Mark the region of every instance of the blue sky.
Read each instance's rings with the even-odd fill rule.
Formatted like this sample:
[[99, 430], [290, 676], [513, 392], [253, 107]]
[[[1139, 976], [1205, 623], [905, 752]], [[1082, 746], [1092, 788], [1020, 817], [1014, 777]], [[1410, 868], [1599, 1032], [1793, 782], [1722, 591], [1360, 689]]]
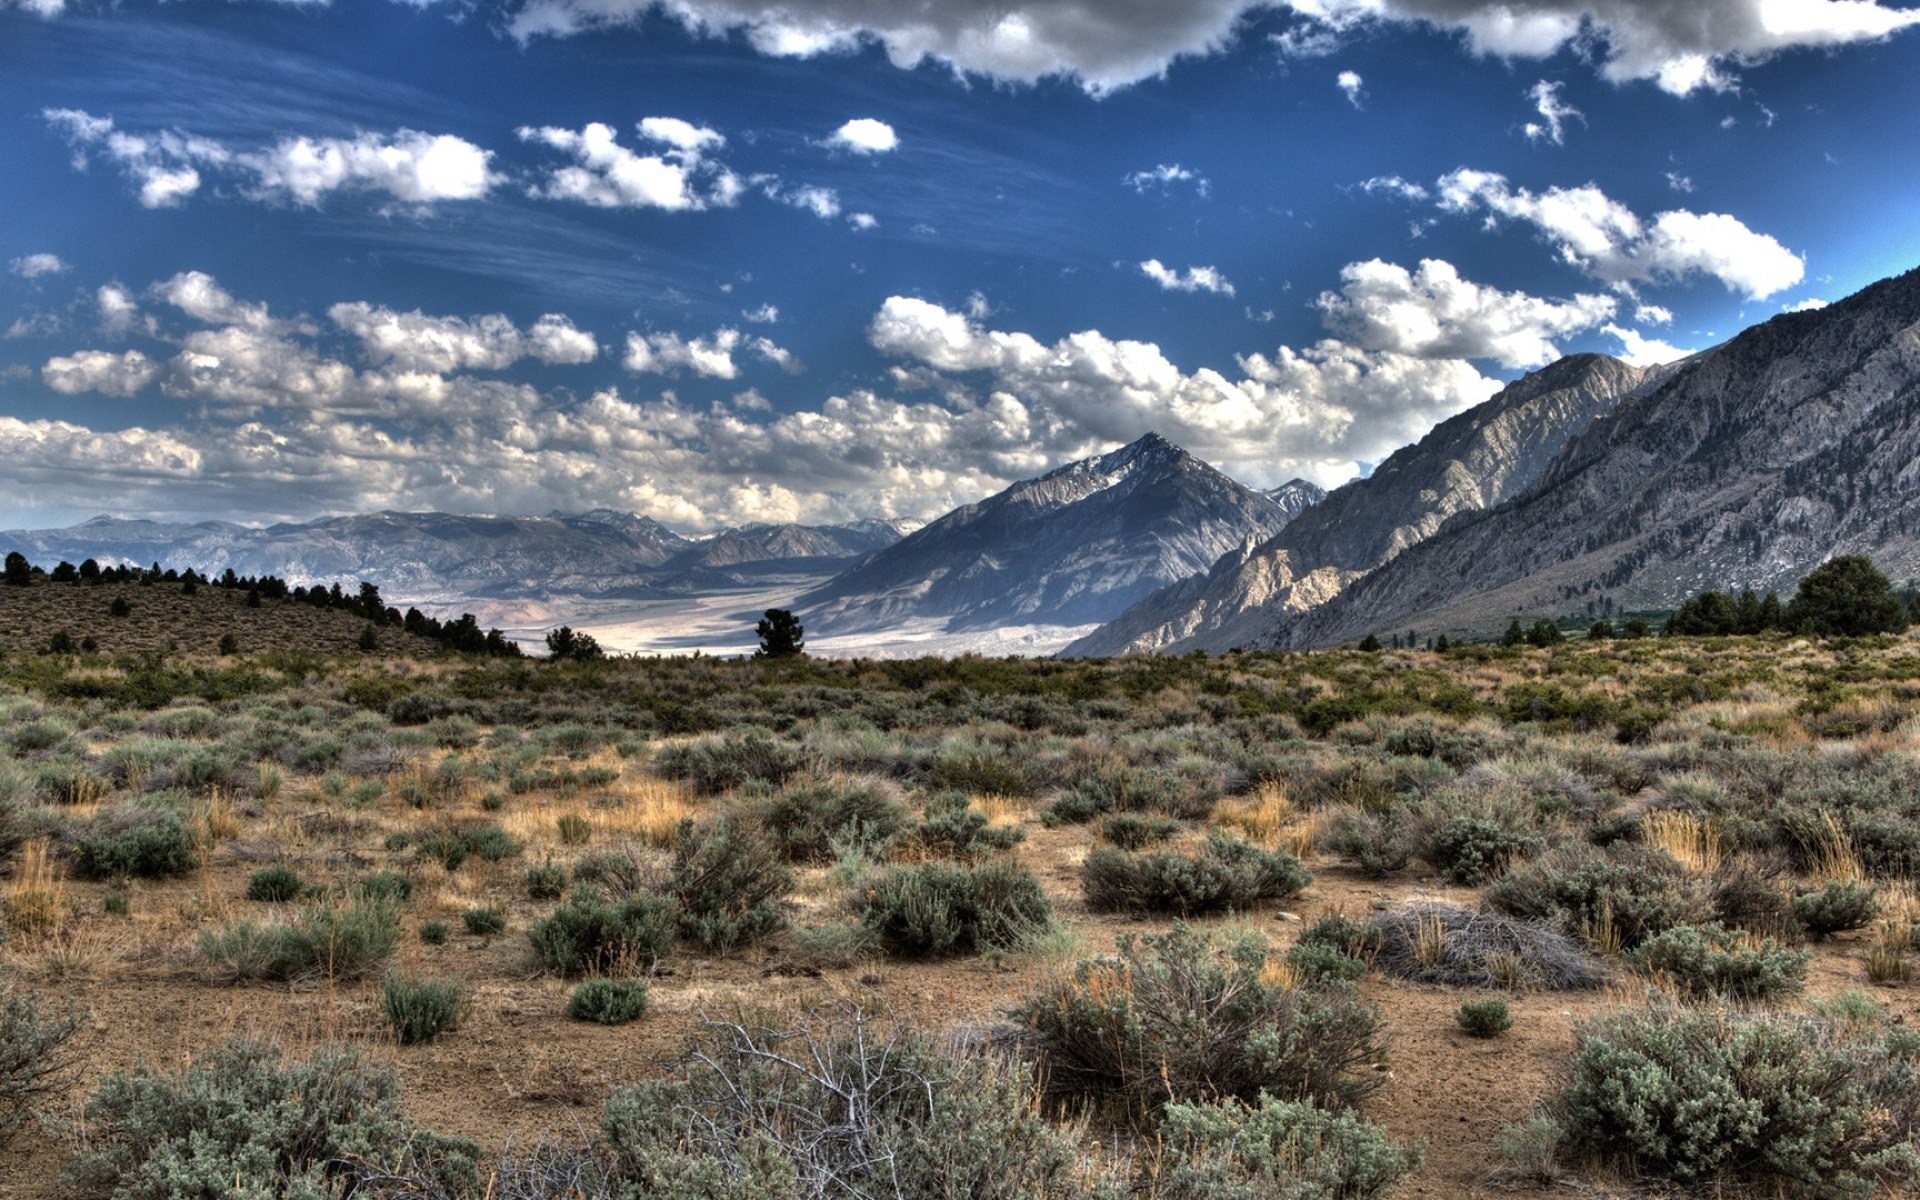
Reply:
[[260, 522], [384, 508], [516, 513], [612, 506], [692, 531], [752, 521], [931, 515], [1154, 429], [1258, 487], [1302, 475], [1333, 486], [1556, 354], [1593, 349], [1650, 362], [1714, 344], [1749, 324], [1920, 264], [1920, 9], [1857, 0], [1294, 0], [1005, 0], [511, 0], [507, 3], [0, 0], [0, 463], [0, 526], [59, 525], [99, 512]]

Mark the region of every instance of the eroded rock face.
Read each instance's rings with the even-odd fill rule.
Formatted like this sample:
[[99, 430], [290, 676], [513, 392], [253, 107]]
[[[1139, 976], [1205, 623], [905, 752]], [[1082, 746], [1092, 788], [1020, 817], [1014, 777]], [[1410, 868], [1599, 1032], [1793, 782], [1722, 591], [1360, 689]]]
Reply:
[[[1285, 505], [1232, 480], [1164, 439], [1152, 434], [1109, 454], [1077, 462], [947, 514], [798, 600], [809, 630], [823, 635], [881, 629], [909, 619], [942, 618], [953, 631], [1033, 624], [1086, 625], [1110, 619], [1149, 592], [1202, 571], [1233, 547], [1264, 540], [1286, 526], [1291, 514]], [[1295, 490], [1285, 502], [1295, 506], [1306, 493]]]
[[1375, 629], [1489, 629], [1514, 616], [1579, 614], [1589, 603], [1617, 608], [1666, 607], [1705, 588], [1789, 591], [1812, 567], [1837, 554], [1864, 553], [1897, 580], [1920, 572], [1920, 270], [1880, 283], [1823, 310], [1781, 315], [1679, 365], [1658, 385], [1628, 398], [1567, 445], [1529, 490], [1489, 511], [1465, 518], [1347, 589], [1325, 608], [1268, 627], [1257, 644], [1283, 646], [1335, 645]]
[[1343, 486], [1309, 507], [1274, 538], [1217, 561], [1206, 576], [1159, 591], [1065, 651], [1068, 655], [1106, 655], [1147, 652], [1219, 651], [1259, 643], [1275, 625], [1326, 604], [1356, 579], [1437, 533], [1450, 517], [1491, 507], [1517, 494], [1538, 479], [1566, 443], [1627, 396], [1646, 386], [1655, 374], [1603, 355], [1568, 357], [1509, 386], [1486, 402], [1441, 424], [1419, 442], [1394, 454], [1367, 478]]

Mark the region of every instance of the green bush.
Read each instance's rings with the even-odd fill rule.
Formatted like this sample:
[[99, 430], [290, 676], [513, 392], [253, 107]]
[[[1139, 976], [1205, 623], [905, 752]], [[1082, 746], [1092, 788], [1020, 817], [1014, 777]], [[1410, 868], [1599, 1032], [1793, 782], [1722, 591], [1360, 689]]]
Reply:
[[780, 856], [792, 862], [827, 862], [833, 857], [835, 844], [851, 838], [882, 846], [898, 836], [906, 824], [906, 814], [889, 784], [879, 780], [826, 779], [804, 776], [790, 780], [757, 806], [764, 833]]
[[1165, 1155], [1153, 1168], [1147, 1192], [1158, 1200], [1253, 1200], [1257, 1197], [1281, 1200], [1381, 1200], [1424, 1161], [1424, 1143], [1402, 1144], [1391, 1139], [1381, 1127], [1349, 1111], [1329, 1111], [1306, 1101], [1285, 1101], [1264, 1094], [1252, 1106], [1236, 1101], [1168, 1104], [1158, 1133]]
[[283, 1197], [289, 1200], [319, 1200], [353, 1193], [363, 1181], [404, 1175], [440, 1189], [410, 1194], [455, 1195], [477, 1185], [479, 1149], [470, 1142], [433, 1135], [411, 1124], [402, 1111], [399, 1080], [391, 1068], [378, 1066], [350, 1047], [323, 1049], [307, 1061], [285, 1062], [278, 1048], [234, 1040], [197, 1057], [190, 1066], [173, 1072], [144, 1065], [107, 1076], [92, 1093], [76, 1126], [77, 1149], [61, 1178], [78, 1194], [128, 1200], [180, 1200], [185, 1197]]
[[1705, 1186], [1725, 1183], [1794, 1185], [1818, 1195], [1872, 1193], [1876, 1184], [1912, 1180], [1920, 1170], [1920, 1084], [1914, 1035], [1896, 1027], [1865, 1032], [1804, 1017], [1742, 1013], [1725, 1007], [1673, 1008], [1658, 1006], [1618, 1013], [1580, 1026], [1567, 1084], [1545, 1105], [1572, 1150], [1629, 1164], [1637, 1175]]
[[703, 793], [714, 794], [734, 790], [754, 781], [779, 786], [801, 771], [805, 760], [800, 748], [775, 737], [771, 732], [757, 726], [739, 726], [718, 738], [706, 738], [680, 745], [664, 747], [655, 755], [654, 764], [666, 777], [686, 780]]
[[248, 881], [246, 896], [248, 900], [276, 903], [283, 903], [298, 897], [304, 889], [305, 884], [298, 872], [284, 864], [277, 864], [252, 873]]
[[529, 866], [525, 874], [525, 885], [529, 898], [535, 900], [559, 899], [565, 893], [568, 882], [568, 873], [565, 867], [548, 860], [540, 864]]
[[462, 838], [471, 853], [487, 862], [497, 862], [520, 853], [521, 847], [503, 828], [496, 824], [489, 824], [466, 832]]
[[642, 893], [611, 901], [592, 889], [578, 889], [551, 915], [527, 928], [527, 935], [534, 958], [542, 968], [569, 976], [647, 969], [671, 951], [677, 929], [676, 905], [667, 898]]
[[648, 986], [643, 978], [590, 979], [577, 986], [570, 995], [567, 1004], [567, 1014], [571, 1019], [611, 1026], [626, 1024], [644, 1015], [649, 1005]]
[[445, 922], [437, 921], [426, 921], [421, 923], [418, 929], [418, 937], [423, 944], [436, 946], [446, 944], [450, 935], [450, 928]]
[[1511, 869], [1488, 887], [1484, 899], [1490, 908], [1513, 916], [1539, 920], [1558, 920], [1570, 934], [1592, 938], [1610, 931], [1623, 947], [1630, 949], [1665, 929], [1706, 920], [1711, 910], [1710, 896], [1676, 863], [1660, 851], [1618, 843], [1601, 851], [1583, 847], [1552, 852]]
[[494, 905], [484, 905], [467, 908], [462, 915], [463, 924], [469, 933], [476, 936], [489, 937], [504, 933], [507, 927], [507, 917], [504, 909]]
[[871, 1016], [854, 1011], [826, 1017], [810, 1014], [783, 1028], [745, 1022], [712, 1024], [670, 1079], [616, 1089], [603, 1108], [598, 1143], [609, 1164], [609, 1191], [636, 1197], [725, 1197], [879, 1196], [915, 1198], [972, 1197], [978, 1200], [1065, 1200], [1080, 1195], [1072, 1142], [1035, 1112], [1033, 1078], [995, 1055], [951, 1052], [923, 1033], [883, 1028]]
[[437, 862], [448, 872], [456, 871], [465, 861], [469, 854], [469, 847], [464, 837], [452, 832], [443, 831], [422, 836], [414, 842], [415, 851], [421, 860]]
[[248, 920], [231, 921], [217, 930], [202, 930], [197, 944], [200, 956], [218, 978], [286, 980], [320, 977], [337, 980], [354, 979], [373, 972], [392, 956], [399, 939], [398, 905], [389, 899], [361, 892], [344, 899], [327, 901], [303, 911], [293, 923], [261, 925]]
[[1760, 937], [1710, 924], [1703, 926], [1678, 926], [1655, 935], [1626, 956], [1635, 971], [1669, 982], [1696, 996], [1716, 995], [1748, 1001], [1797, 992], [1803, 988], [1812, 952], [1782, 948], [1770, 937]]
[[1507, 1001], [1500, 997], [1492, 997], [1481, 1000], [1464, 1002], [1456, 1009], [1455, 1018], [1462, 1031], [1473, 1037], [1486, 1039], [1495, 1037], [1511, 1028], [1512, 1022]]
[[413, 1045], [429, 1042], [458, 1025], [466, 1009], [464, 987], [457, 981], [389, 975], [383, 983], [383, 1010], [401, 1045]]
[[1010, 949], [1053, 924], [1053, 911], [1037, 878], [1029, 870], [1008, 862], [992, 861], [973, 866], [937, 861], [888, 869], [869, 884], [856, 901], [862, 926], [869, 936], [895, 954], [917, 957], [967, 953], [988, 949]]
[[79, 873], [94, 878], [141, 877], [158, 878], [188, 874], [200, 865], [195, 837], [180, 815], [168, 809], [153, 807], [128, 807], [99, 817], [77, 834], [74, 844], [74, 862]]
[[1852, 881], [1837, 880], [1829, 882], [1821, 891], [1794, 896], [1791, 903], [1793, 915], [1814, 938], [1824, 938], [1836, 933], [1869, 927], [1879, 915], [1880, 906], [1876, 890], [1868, 884]]
[[413, 891], [413, 882], [407, 875], [391, 870], [382, 870], [370, 874], [361, 881], [358, 888], [360, 894], [367, 899], [390, 901], [396, 906], [410, 899]]
[[1270, 850], [1215, 832], [1197, 854], [1186, 855], [1168, 851], [1131, 852], [1104, 846], [1095, 848], [1083, 863], [1082, 886], [1089, 908], [1101, 912], [1161, 912], [1185, 916], [1249, 908], [1262, 901], [1290, 897], [1304, 888], [1313, 878], [1290, 853]]
[[1310, 1099], [1330, 1106], [1353, 1102], [1383, 1082], [1371, 1068], [1383, 1057], [1378, 1011], [1358, 1002], [1347, 985], [1283, 987], [1262, 979], [1269, 951], [1265, 939], [1248, 933], [1218, 948], [1209, 937], [1178, 923], [1168, 934], [1122, 938], [1119, 955], [1082, 961], [1069, 973], [1042, 986], [1013, 1011], [1012, 1018], [1032, 1031], [1043, 1075], [1058, 1098], [1069, 1101], [1103, 1100], [1141, 1117], [1170, 1102], [1233, 1098], [1252, 1103], [1263, 1093], [1282, 1099]]
[[1503, 873], [1513, 859], [1537, 850], [1542, 843], [1537, 835], [1513, 822], [1487, 816], [1459, 815], [1445, 820], [1432, 834], [1422, 854], [1451, 881], [1469, 887], [1478, 887]]
[[35, 1111], [59, 1099], [70, 1085], [77, 1063], [69, 1044], [82, 1027], [82, 1020], [70, 1004], [58, 1010], [45, 1006], [36, 994], [0, 984], [0, 1148], [4, 1148]]
[[683, 821], [677, 831], [668, 891], [678, 906], [678, 928], [681, 936], [712, 952], [723, 952], [785, 927], [786, 920], [778, 905], [791, 891], [795, 880], [764, 839], [732, 819], [722, 817], [699, 827], [691, 819]]
[[1179, 832], [1181, 824], [1172, 818], [1153, 814], [1120, 813], [1109, 816], [1102, 822], [1101, 831], [1103, 839], [1124, 850], [1140, 850], [1166, 841]]
[[1369, 876], [1379, 877], [1405, 869], [1414, 855], [1414, 848], [1403, 824], [1378, 813], [1351, 806], [1344, 806], [1336, 811], [1319, 837], [1319, 846], [1328, 853], [1350, 860]]
[[968, 795], [957, 792], [944, 792], [931, 797], [924, 807], [924, 820], [906, 833], [906, 839], [922, 854], [973, 862], [1010, 849], [1025, 839], [1025, 831], [1017, 827], [997, 827], [990, 825], [987, 815], [972, 808]]

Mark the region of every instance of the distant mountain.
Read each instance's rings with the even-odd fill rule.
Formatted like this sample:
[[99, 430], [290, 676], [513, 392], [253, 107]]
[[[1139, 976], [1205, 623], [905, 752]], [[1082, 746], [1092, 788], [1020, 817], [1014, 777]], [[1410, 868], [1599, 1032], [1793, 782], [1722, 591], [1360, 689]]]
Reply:
[[411, 603], [456, 605], [471, 600], [516, 600], [559, 596], [631, 598], [682, 594], [692, 588], [739, 583], [734, 571], [787, 564], [817, 580], [898, 539], [898, 530], [882, 521], [820, 528], [794, 525], [745, 527], [695, 542], [645, 517], [600, 508], [586, 513], [514, 517], [384, 512], [254, 528], [223, 522], [177, 524], [99, 517], [66, 529], [0, 532], [0, 546], [19, 549], [37, 564], [97, 559], [195, 568], [216, 575], [230, 568], [243, 575], [275, 574], [293, 583], [363, 579], [377, 583], [389, 597]]
[[1084, 625], [1106, 620], [1155, 588], [1203, 570], [1224, 552], [1250, 539], [1263, 540], [1285, 526], [1290, 515], [1279, 503], [1228, 478], [1154, 433], [1112, 453], [1074, 463], [941, 517], [798, 600], [797, 606], [814, 636], [886, 629], [914, 619], [937, 618], [952, 632], [1038, 624]]
[[1280, 507], [1290, 520], [1297, 517], [1306, 509], [1323, 501], [1327, 495], [1326, 490], [1308, 481], [1296, 478], [1262, 493]]
[[1212, 564], [1205, 576], [1182, 581], [1152, 595], [1062, 652], [1076, 657], [1148, 652], [1220, 651], [1258, 642], [1273, 625], [1328, 602], [1352, 581], [1435, 534], [1449, 518], [1495, 505], [1531, 485], [1569, 439], [1657, 374], [1602, 355], [1576, 355], [1522, 378], [1489, 400], [1440, 424], [1414, 445], [1396, 452], [1365, 478], [1343, 486], [1309, 507], [1264, 545], [1242, 545]]
[[1780, 315], [1684, 363], [1658, 386], [1625, 401], [1564, 448], [1532, 489], [1491, 511], [1464, 518], [1359, 583], [1321, 611], [1263, 630], [1258, 645], [1334, 645], [1372, 630], [1493, 630], [1512, 617], [1668, 606], [1703, 588], [1789, 589], [1811, 568], [1835, 554], [1866, 553], [1897, 580], [1920, 575], [1920, 271], [1913, 270], [1820, 310]]

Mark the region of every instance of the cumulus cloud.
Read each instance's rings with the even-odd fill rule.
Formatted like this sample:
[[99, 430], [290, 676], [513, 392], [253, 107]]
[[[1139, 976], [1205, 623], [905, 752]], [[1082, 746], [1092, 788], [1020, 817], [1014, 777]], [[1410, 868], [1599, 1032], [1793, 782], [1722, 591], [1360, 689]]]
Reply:
[[554, 127], [522, 127], [516, 132], [521, 140], [558, 150], [574, 159], [574, 164], [548, 170], [544, 182], [530, 190], [534, 195], [612, 208], [658, 208], [676, 212], [734, 205], [744, 186], [743, 181], [709, 155], [726, 144], [723, 135], [675, 118], [649, 117], [637, 125], [643, 137], [663, 148], [645, 155], [619, 144], [617, 131], [610, 125], [594, 122], [577, 131]]
[[598, 355], [598, 343], [592, 335], [576, 329], [565, 315], [547, 314], [524, 333], [503, 313], [472, 317], [430, 316], [417, 311], [402, 313], [360, 301], [334, 304], [327, 312], [335, 325], [359, 339], [369, 363], [411, 372], [447, 373], [467, 369], [502, 370], [529, 356], [551, 363], [584, 363]]
[[118, 129], [113, 119], [73, 109], [46, 109], [41, 116], [76, 148], [75, 167], [84, 170], [92, 153], [114, 163], [138, 186], [141, 205], [150, 208], [174, 207], [198, 191], [206, 180], [201, 172], [231, 172], [241, 181], [243, 193], [254, 198], [315, 206], [336, 190], [383, 193], [410, 205], [484, 198], [501, 179], [490, 168], [491, 153], [461, 138], [402, 129], [392, 135], [360, 134], [352, 138], [294, 136], [256, 150], [236, 150], [218, 141], [174, 130], [138, 134]]
[[206, 324], [235, 326], [258, 331], [273, 331], [282, 326], [270, 316], [267, 304], [242, 302], [234, 297], [210, 275], [197, 270], [178, 274], [154, 287], [159, 298], [191, 317]]
[[752, 323], [769, 324], [775, 323], [779, 320], [780, 312], [776, 305], [768, 303], [751, 310], [743, 310], [742, 315], [744, 319]]
[[1647, 222], [1591, 184], [1573, 188], [1554, 187], [1543, 193], [1512, 187], [1503, 175], [1460, 168], [1441, 179], [1438, 185], [1440, 207], [1458, 213], [1486, 212], [1490, 221], [1502, 218], [1530, 223], [1554, 246], [1562, 259], [1593, 277], [1624, 288], [1640, 282], [1678, 282], [1698, 275], [1718, 279], [1730, 290], [1757, 300], [1799, 283], [1805, 264], [1771, 236], [1754, 232], [1736, 218], [1725, 214], [1699, 214], [1684, 210], [1663, 212]]
[[1344, 70], [1339, 73], [1336, 79], [1337, 86], [1356, 109], [1362, 107], [1362, 96], [1365, 83], [1359, 74], [1350, 70]]
[[856, 212], [848, 214], [847, 220], [857, 231], [868, 231], [878, 226], [878, 220], [873, 214], [865, 212]]
[[119, 283], [109, 283], [99, 287], [96, 292], [96, 304], [100, 314], [102, 326], [109, 334], [121, 335], [131, 331], [139, 315], [139, 304], [131, 292]]
[[1416, 22], [1463, 33], [1474, 53], [1510, 58], [1545, 59], [1570, 46], [1593, 51], [1609, 81], [1649, 80], [1675, 96], [1702, 89], [1727, 90], [1735, 85], [1737, 69], [1795, 48], [1831, 47], [1880, 39], [1920, 23], [1920, 10], [1888, 7], [1876, 0], [1569, 0], [1290, 0], [1289, 7], [1309, 20], [1301, 39], [1336, 37], [1373, 22]]
[[1190, 293], [1202, 291], [1229, 296], [1235, 295], [1235, 287], [1213, 266], [1190, 267], [1185, 272], [1177, 272], [1167, 267], [1155, 258], [1139, 264], [1140, 271], [1165, 290]]
[[1603, 327], [1602, 331], [1618, 339], [1622, 347], [1617, 356], [1632, 365], [1640, 367], [1663, 365], [1689, 356], [1693, 351], [1679, 348], [1663, 341], [1651, 338], [1632, 330], [1610, 324]]
[[1316, 301], [1331, 331], [1365, 349], [1430, 358], [1492, 359], [1508, 369], [1539, 366], [1562, 356], [1554, 339], [1593, 328], [1614, 316], [1618, 303], [1610, 296], [1582, 294], [1562, 302], [1480, 285], [1462, 278], [1452, 264], [1437, 259], [1423, 260], [1415, 272], [1377, 259], [1348, 265], [1342, 272], [1342, 290], [1323, 293]]
[[95, 392], [118, 397], [130, 397], [158, 378], [164, 367], [135, 349], [117, 355], [97, 350], [84, 350], [70, 356], [53, 357], [41, 370], [42, 381], [55, 391], [69, 395], [85, 392]]
[[1431, 192], [1425, 186], [1395, 175], [1369, 178], [1360, 185], [1363, 190], [1371, 194], [1383, 193], [1416, 202], [1423, 202], [1430, 198]]
[[794, 58], [849, 52], [867, 44], [879, 44], [897, 67], [910, 68], [930, 60], [945, 64], [956, 72], [1027, 84], [1047, 76], [1068, 76], [1096, 95], [1161, 75], [1177, 58], [1210, 54], [1231, 42], [1245, 13], [1262, 5], [1252, 0], [1187, 0], [1183, 3], [1088, 4], [1078, 0], [952, 0], [939, 4], [889, 5], [863, 0], [524, 0], [507, 24], [519, 40], [636, 24], [655, 11], [676, 19], [692, 32], [716, 38], [741, 34], [761, 54]]
[[897, 133], [891, 125], [873, 118], [857, 118], [844, 123], [828, 140], [831, 145], [856, 153], [869, 155], [893, 152], [899, 145]]
[[1211, 182], [1203, 175], [1176, 163], [1172, 164], [1161, 164], [1151, 169], [1134, 172], [1124, 177], [1123, 183], [1137, 192], [1144, 193], [1151, 190], [1170, 191], [1177, 185], [1190, 186], [1203, 198], [1210, 194]]
[[54, 253], [35, 253], [10, 260], [9, 269], [12, 273], [26, 279], [34, 279], [49, 275], [65, 272], [70, 267]]
[[[776, 182], [768, 182], [764, 187], [764, 192], [769, 199], [808, 211], [823, 220], [830, 220], [841, 214], [841, 204], [839, 196], [834, 189], [810, 185], [787, 185]], [[855, 220], [856, 227], [871, 227]]]
[[1783, 311], [1796, 312], [1816, 311], [1828, 307], [1830, 303], [1823, 299], [1810, 297], [1783, 308]]
[[1544, 141], [1557, 145], [1564, 145], [1565, 124], [1571, 119], [1583, 118], [1581, 111], [1564, 101], [1560, 94], [1562, 83], [1542, 80], [1536, 83], [1528, 93], [1542, 121], [1529, 123], [1524, 126], [1524, 133], [1530, 141], [1537, 143]]
[[741, 370], [735, 358], [736, 352], [745, 351], [786, 370], [794, 369], [797, 364], [790, 353], [765, 337], [750, 337], [731, 327], [724, 327], [708, 338], [687, 338], [675, 333], [628, 334], [623, 365], [633, 373], [674, 374], [684, 370], [703, 377], [731, 380], [738, 377]]

